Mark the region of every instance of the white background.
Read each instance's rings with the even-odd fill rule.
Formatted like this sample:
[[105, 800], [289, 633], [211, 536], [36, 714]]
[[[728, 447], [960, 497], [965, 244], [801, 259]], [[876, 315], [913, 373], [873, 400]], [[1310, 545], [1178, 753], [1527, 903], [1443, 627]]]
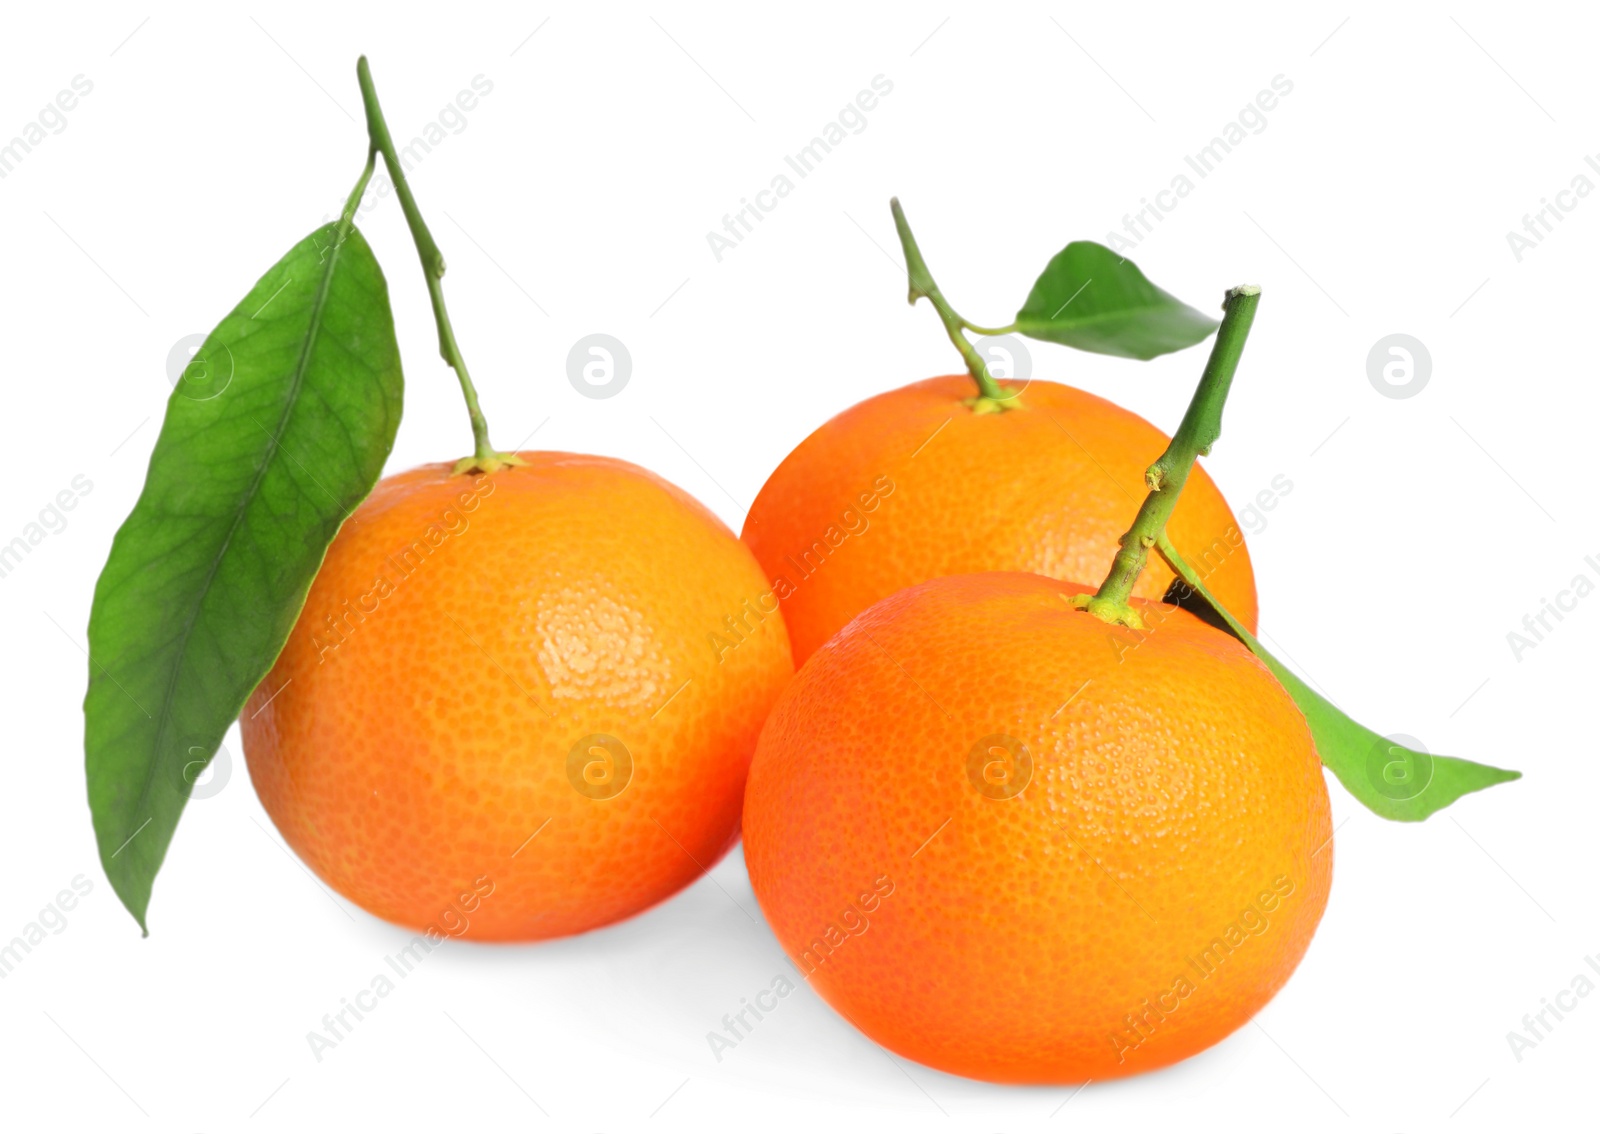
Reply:
[[[8, 1129], [208, 1130], [403, 1129], [1250, 1129], [1495, 1130], [1592, 1114], [1600, 996], [1589, 997], [1519, 1062], [1505, 1038], [1600, 953], [1594, 836], [1597, 597], [1587, 598], [1519, 661], [1506, 636], [1581, 573], [1600, 583], [1594, 473], [1596, 194], [1518, 261], [1505, 238], [1600, 150], [1593, 90], [1595, 21], [1573, 6], [1236, 6], [668, 5], [645, 9], [317, 4], [242, 10], [33, 5], [8, 10], [0, 84], [0, 139], [18, 131], [80, 73], [94, 90], [0, 182], [0, 301], [6, 343], [0, 543], [17, 536], [78, 473], [94, 488], [0, 587], [6, 778], [0, 797], [0, 941], [20, 932], [79, 874], [93, 890], [0, 984], [0, 1103]], [[99, 872], [84, 795], [80, 714], [88, 601], [113, 534], [136, 497], [165, 402], [172, 345], [213, 325], [281, 254], [340, 205], [364, 158], [354, 61], [368, 52], [394, 133], [409, 138], [480, 73], [494, 89], [412, 176], [451, 269], [445, 288], [499, 444], [602, 452], [641, 462], [697, 494], [736, 530], [767, 473], [805, 433], [860, 397], [960, 367], [929, 308], [908, 309], [887, 200], [899, 193], [945, 293], [975, 321], [1006, 322], [1049, 256], [1070, 238], [1104, 239], [1281, 73], [1294, 90], [1131, 254], [1159, 284], [1209, 311], [1229, 284], [1260, 282], [1265, 295], [1210, 470], [1239, 506], [1282, 473], [1294, 486], [1251, 538], [1267, 642], [1364, 723], [1527, 774], [1415, 826], [1378, 821], [1329, 780], [1338, 832], [1335, 887], [1319, 934], [1294, 979], [1252, 1025], [1181, 1067], [1083, 1090], [999, 1088], [890, 1059], [803, 988], [718, 1063], [705, 1034], [787, 966], [760, 917], [737, 853], [677, 899], [631, 922], [575, 939], [513, 949], [456, 943], [431, 958], [319, 1064], [305, 1040], [408, 936], [325, 892], [286, 851], [252, 793], [234, 732], [229, 782], [184, 815], [141, 937]], [[415, 257], [391, 196], [361, 219], [390, 277], [409, 389], [392, 471], [465, 453], [471, 440], [452, 375], [439, 363]], [[1198, 375], [1205, 348], [1141, 364], [1034, 345], [1034, 374], [1111, 396], [1171, 430]], [[894, 91], [738, 248], [716, 261], [705, 237], [880, 73]], [[635, 371], [618, 397], [584, 398], [565, 376], [571, 344], [597, 330], [626, 343]], [[1425, 343], [1433, 374], [1413, 398], [1384, 397], [1367, 378], [1369, 349], [1395, 331]]]

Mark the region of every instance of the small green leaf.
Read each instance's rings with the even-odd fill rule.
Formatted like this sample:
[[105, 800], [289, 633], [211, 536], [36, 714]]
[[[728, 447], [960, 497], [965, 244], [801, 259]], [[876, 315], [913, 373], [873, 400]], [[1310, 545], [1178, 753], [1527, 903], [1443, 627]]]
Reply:
[[1219, 323], [1151, 284], [1135, 264], [1096, 242], [1079, 241], [1071, 243], [1051, 260], [1034, 285], [1016, 320], [1016, 329], [1026, 335], [1096, 353], [1145, 360], [1195, 345], [1215, 331]]
[[88, 793], [101, 861], [116, 893], [145, 930], [151, 887], [197, 776], [282, 648], [329, 545], [344, 519], [371, 490], [393, 443], [401, 412], [402, 375], [385, 279], [360, 231], [333, 223], [316, 230], [285, 255], [211, 334], [172, 393], [140, 498], [117, 534], [96, 588], [89, 625], [90, 679], [84, 706]]
[[1222, 607], [1163, 534], [1158, 541], [1158, 551], [1185, 583], [1197, 592], [1277, 678], [1304, 714], [1322, 761], [1356, 799], [1380, 817], [1397, 821], [1421, 821], [1469, 793], [1520, 778], [1521, 773], [1447, 756], [1435, 756], [1399, 745], [1352, 720], [1280, 663]]

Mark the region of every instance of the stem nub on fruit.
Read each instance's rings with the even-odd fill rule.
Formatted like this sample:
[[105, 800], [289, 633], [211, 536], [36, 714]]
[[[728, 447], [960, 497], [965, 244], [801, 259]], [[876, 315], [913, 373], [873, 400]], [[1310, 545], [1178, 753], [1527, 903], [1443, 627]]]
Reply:
[[487, 423], [479, 405], [478, 396], [455, 338], [443, 296], [442, 281], [446, 268], [444, 258], [419, 211], [386, 125], [366, 56], [358, 59], [357, 72], [364, 106], [370, 145], [367, 170], [346, 208], [345, 228], [372, 172], [374, 156], [381, 153], [391, 178], [420, 259], [436, 323], [441, 357], [457, 374], [469, 414], [475, 442], [473, 456], [457, 461], [453, 473], [491, 473], [502, 467], [524, 463], [516, 454], [496, 451], [489, 440]]
[[1202, 377], [1179, 427], [1163, 454], [1144, 473], [1149, 492], [1129, 529], [1119, 540], [1119, 549], [1102, 584], [1094, 595], [1080, 594], [1071, 599], [1073, 607], [1084, 610], [1107, 622], [1144, 630], [1143, 620], [1127, 601], [1148, 558], [1149, 551], [1165, 533], [1165, 528], [1197, 456], [1207, 455], [1220, 434], [1221, 415], [1259, 302], [1260, 287], [1244, 285], [1228, 290], [1223, 306], [1224, 315]]

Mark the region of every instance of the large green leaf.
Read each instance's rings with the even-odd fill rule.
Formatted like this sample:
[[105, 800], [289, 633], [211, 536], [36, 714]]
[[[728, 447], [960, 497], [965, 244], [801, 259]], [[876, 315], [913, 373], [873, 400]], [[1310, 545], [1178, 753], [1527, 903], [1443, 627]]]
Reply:
[[1151, 284], [1136, 265], [1105, 246], [1091, 241], [1072, 242], [1052, 259], [1034, 285], [1016, 319], [1017, 330], [1031, 337], [1098, 353], [1144, 360], [1192, 346], [1211, 334], [1219, 323]]
[[385, 279], [360, 231], [333, 222], [291, 248], [211, 334], [172, 393], [141, 496], [117, 534], [96, 588], [89, 625], [90, 679], [84, 708], [88, 793], [102, 864], [120, 899], [144, 926], [151, 888], [195, 778], [286, 641], [330, 542], [346, 517], [371, 489], [391, 448], [401, 413], [402, 375]]
[[1207, 590], [1202, 579], [1182, 558], [1164, 534], [1156, 544], [1161, 555], [1188, 586], [1194, 590], [1278, 679], [1305, 716], [1322, 761], [1358, 801], [1383, 818], [1399, 821], [1421, 821], [1467, 794], [1520, 778], [1520, 773], [1446, 756], [1435, 756], [1397, 744], [1352, 720], [1275, 659]]

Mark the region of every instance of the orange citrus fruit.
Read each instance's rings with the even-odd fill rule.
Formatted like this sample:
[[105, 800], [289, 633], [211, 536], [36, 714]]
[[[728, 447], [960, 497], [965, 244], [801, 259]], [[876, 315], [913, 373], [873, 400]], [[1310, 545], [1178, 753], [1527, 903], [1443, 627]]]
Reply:
[[1332, 858], [1329, 801], [1308, 726], [1287, 693], [1240, 641], [1176, 607], [1134, 598], [1148, 628], [1142, 633], [1106, 623], [1067, 604], [1082, 587], [1024, 573], [993, 573], [931, 580], [874, 605], [811, 657], [777, 701], [752, 763], [744, 814], [746, 862], [755, 892], [784, 950], [823, 997], [870, 1038], [906, 1057], [958, 1075], [1012, 1083], [1081, 1083], [1156, 1068], [1199, 1052], [1247, 1022], [1287, 980], [1306, 950], [1328, 899]]
[[[1051, 382], [1001, 383], [1022, 390], [1021, 409], [978, 415], [962, 403], [974, 393], [972, 378], [962, 374], [926, 380], [867, 399], [826, 422], [791, 452], [768, 479], [749, 512], [742, 535], [765, 570], [783, 610], [797, 665], [868, 605], [914, 584], [940, 576], [1002, 570], [1033, 572], [1060, 579], [1100, 579], [1147, 490], [1143, 473], [1166, 447], [1168, 438], [1142, 418], [1096, 395]], [[1256, 629], [1257, 605], [1253, 572], [1243, 535], [1215, 483], [1197, 466], [1167, 526], [1169, 536], [1224, 606], [1250, 630]], [[1174, 578], [1163, 562], [1149, 564], [1134, 594], [1159, 600]]]
[[715, 863], [736, 841], [748, 762], [765, 716], [792, 671], [787, 635], [752, 554], [710, 512], [685, 492], [637, 466], [602, 457], [543, 452], [522, 454], [527, 464], [480, 476], [452, 476], [450, 464], [424, 466], [383, 480], [335, 539], [279, 660], [242, 713], [245, 751], [256, 792], [286, 841], [329, 886], [380, 918], [440, 935], [524, 941], [575, 933], [630, 916], [673, 894]]

